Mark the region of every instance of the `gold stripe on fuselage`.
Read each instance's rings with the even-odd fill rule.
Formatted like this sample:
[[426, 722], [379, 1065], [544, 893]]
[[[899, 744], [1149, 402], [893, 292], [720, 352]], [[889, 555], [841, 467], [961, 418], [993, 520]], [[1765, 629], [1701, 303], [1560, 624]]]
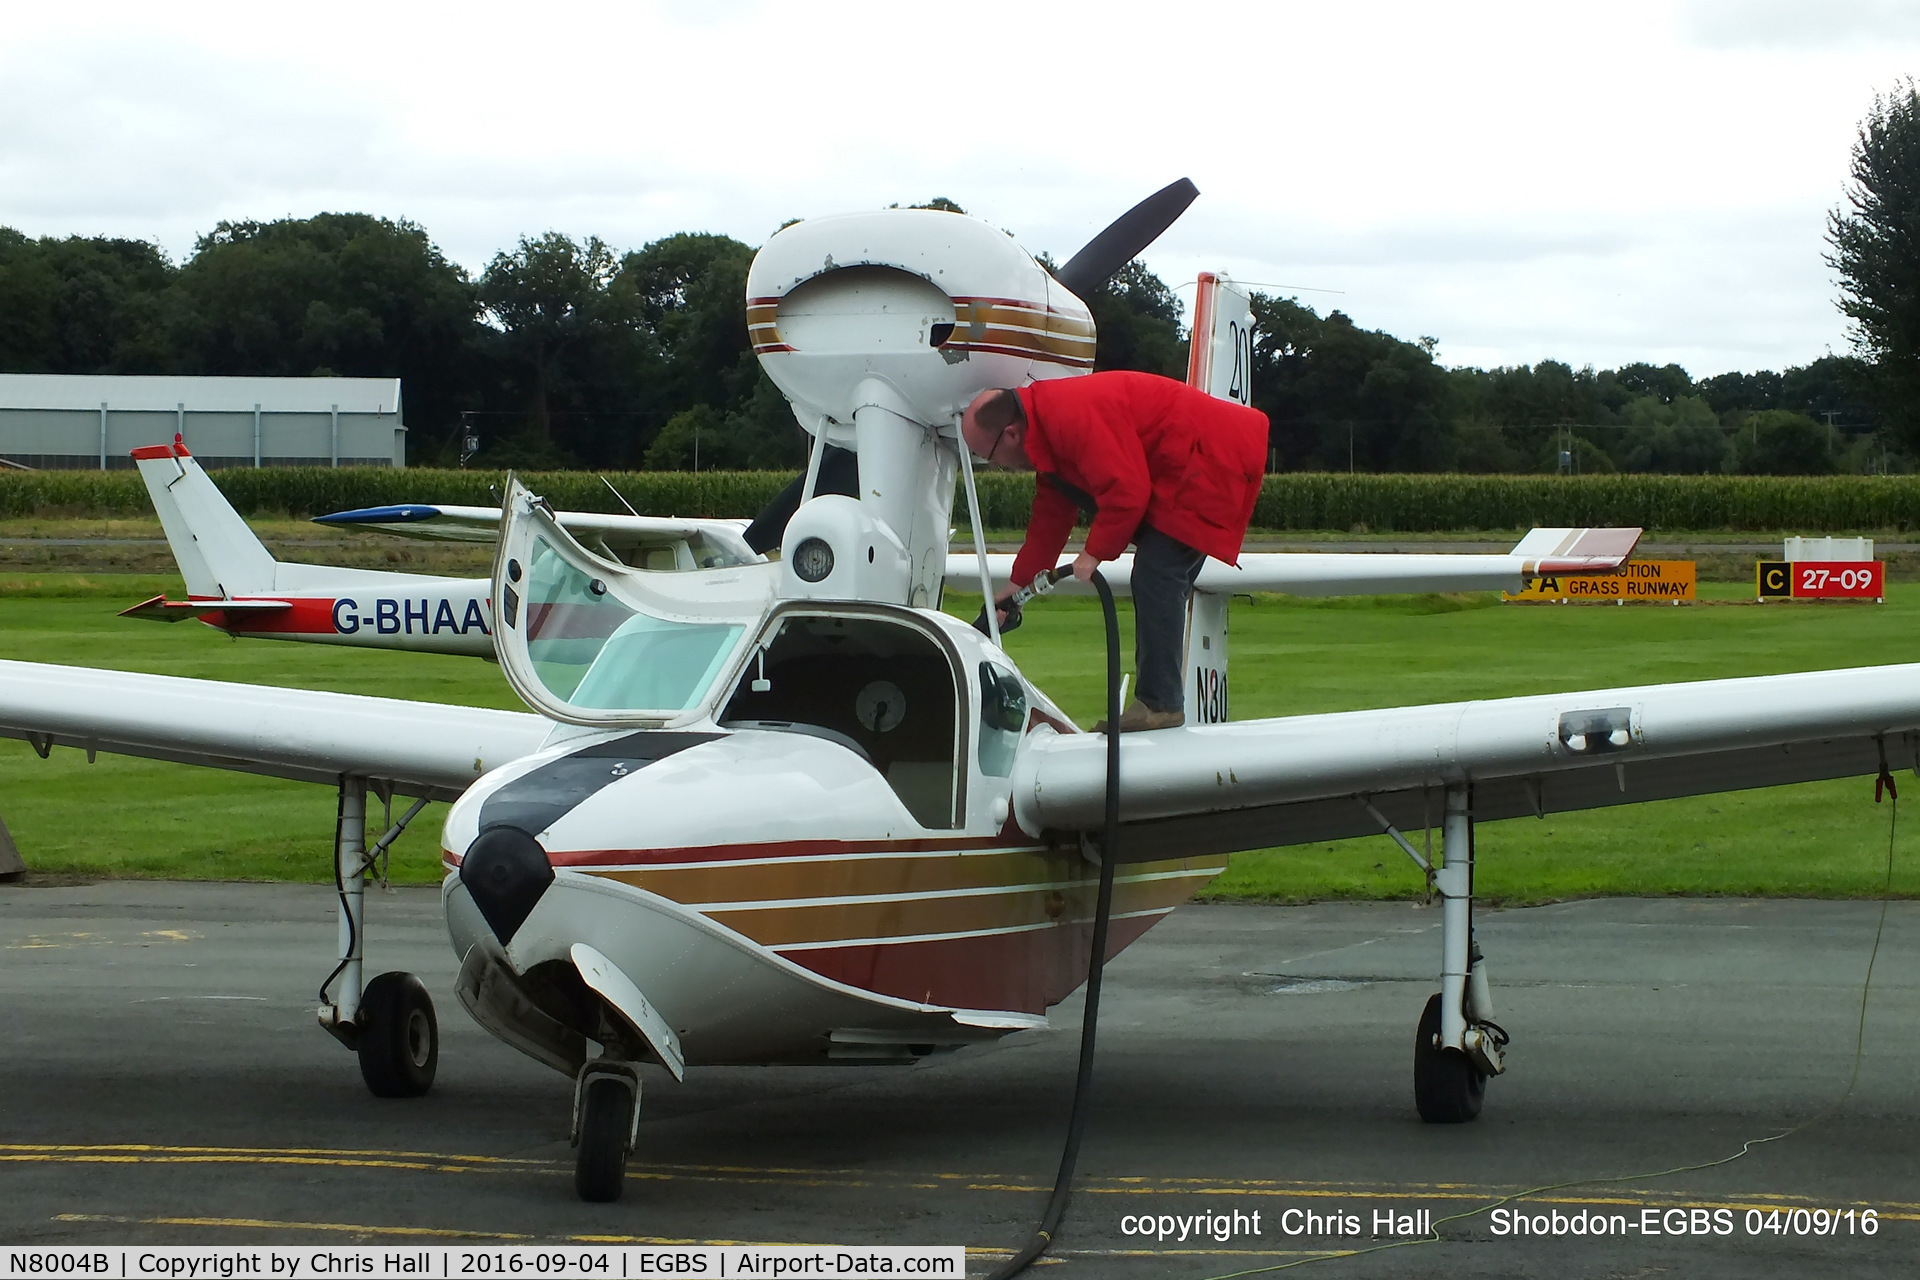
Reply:
[[732, 904], [738, 902], [870, 895], [878, 892], [928, 893], [1059, 881], [1068, 865], [1064, 857], [1040, 851], [983, 850], [957, 851], [839, 853], [736, 861], [712, 861], [579, 869], [604, 874], [683, 904]]
[[[1096, 343], [1095, 328], [1090, 318], [1059, 311], [1044, 304], [1015, 299], [954, 297], [954, 332], [942, 349], [957, 351], [979, 351], [1021, 356], [1077, 367], [1092, 367]], [[750, 339], [756, 354], [794, 350], [780, 337], [777, 321], [779, 299], [750, 299], [746, 312]]]
[[[1098, 886], [1091, 870], [1070, 856], [1043, 857], [1035, 854], [989, 854], [872, 860], [792, 859], [790, 865], [577, 868], [682, 903], [760, 944], [771, 947], [931, 935], [966, 934], [1044, 926], [1086, 916]], [[1115, 878], [1114, 913], [1168, 909], [1185, 901], [1226, 866], [1224, 857], [1131, 865]]]

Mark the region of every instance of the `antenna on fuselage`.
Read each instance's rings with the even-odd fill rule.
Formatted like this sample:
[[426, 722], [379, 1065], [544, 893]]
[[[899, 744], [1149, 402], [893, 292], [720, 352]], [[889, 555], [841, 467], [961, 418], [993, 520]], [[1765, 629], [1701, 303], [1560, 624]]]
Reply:
[[606, 486], [627, 510], [629, 514], [637, 518], [639, 514], [625, 498], [619, 492], [604, 475], [598, 476]]

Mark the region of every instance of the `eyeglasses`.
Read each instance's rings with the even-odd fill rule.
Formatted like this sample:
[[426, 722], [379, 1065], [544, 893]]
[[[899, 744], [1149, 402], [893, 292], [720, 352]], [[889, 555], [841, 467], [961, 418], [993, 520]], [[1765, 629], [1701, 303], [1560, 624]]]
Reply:
[[985, 460], [991, 463], [995, 461], [995, 456], [1007, 430], [1013, 424], [1009, 422], [1003, 426], [997, 434], [992, 445], [985, 455]]

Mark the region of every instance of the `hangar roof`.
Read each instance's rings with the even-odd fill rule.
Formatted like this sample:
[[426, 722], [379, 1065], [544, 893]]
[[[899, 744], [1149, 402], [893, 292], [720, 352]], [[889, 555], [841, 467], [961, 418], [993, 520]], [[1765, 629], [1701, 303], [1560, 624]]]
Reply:
[[0, 374], [0, 409], [97, 409], [104, 402], [111, 411], [173, 411], [183, 403], [190, 412], [251, 412], [257, 403], [266, 412], [329, 413], [336, 404], [343, 414], [398, 414], [401, 386], [399, 378], [142, 376], [29, 374]]

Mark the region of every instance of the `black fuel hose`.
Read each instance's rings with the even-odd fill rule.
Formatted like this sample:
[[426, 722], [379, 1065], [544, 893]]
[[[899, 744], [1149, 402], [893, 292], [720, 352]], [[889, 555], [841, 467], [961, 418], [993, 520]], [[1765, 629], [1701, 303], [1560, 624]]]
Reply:
[[1100, 871], [1077, 1074], [1064, 1148], [1052, 1194], [1033, 1237], [1024, 1248], [990, 1276], [988, 1280], [1008, 1280], [1022, 1272], [1051, 1247], [1070, 1198], [1078, 1155], [1090, 1101], [1097, 1026], [1119, 836], [1120, 682], [1120, 644], [1116, 609], [1110, 585], [1096, 568], [1091, 579], [1101, 601], [1105, 619], [1107, 650], [1107, 750], [1104, 831], [1100, 854]]

